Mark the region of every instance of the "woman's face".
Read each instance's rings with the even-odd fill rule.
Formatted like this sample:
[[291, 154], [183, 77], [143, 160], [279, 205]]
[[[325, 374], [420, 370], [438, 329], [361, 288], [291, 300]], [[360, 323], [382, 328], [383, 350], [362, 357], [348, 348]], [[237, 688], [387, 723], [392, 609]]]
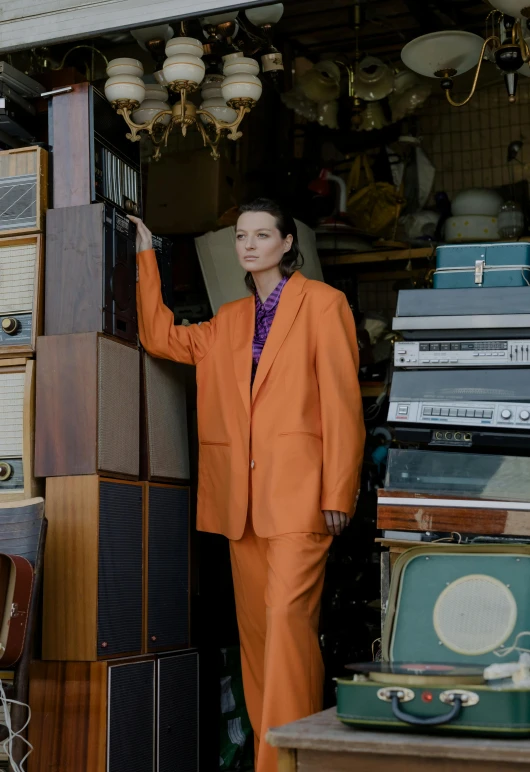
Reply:
[[275, 219], [271, 214], [264, 212], [247, 212], [239, 216], [236, 228], [236, 248], [239, 261], [242, 267], [248, 272], [255, 273], [266, 271], [278, 266], [284, 254], [290, 250], [294, 238], [290, 234], [284, 239], [277, 227]]

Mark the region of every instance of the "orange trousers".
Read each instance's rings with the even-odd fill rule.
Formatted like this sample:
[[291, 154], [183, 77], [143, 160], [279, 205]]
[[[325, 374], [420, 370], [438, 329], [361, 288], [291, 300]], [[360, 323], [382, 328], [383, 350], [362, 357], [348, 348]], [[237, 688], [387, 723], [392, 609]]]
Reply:
[[332, 537], [323, 534], [298, 533], [262, 538], [255, 535], [250, 514], [242, 540], [230, 540], [230, 550], [241, 651], [243, 681], [246, 703], [255, 738], [255, 772], [277, 772], [277, 751], [264, 740], [267, 730], [299, 719], [321, 710], [322, 704], [324, 670], [318, 640], [318, 623], [326, 560]]

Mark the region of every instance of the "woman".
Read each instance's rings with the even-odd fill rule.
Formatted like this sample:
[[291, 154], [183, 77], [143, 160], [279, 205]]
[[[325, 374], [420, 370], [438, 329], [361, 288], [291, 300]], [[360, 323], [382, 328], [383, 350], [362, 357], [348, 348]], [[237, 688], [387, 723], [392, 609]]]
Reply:
[[341, 534], [355, 508], [365, 435], [358, 378], [358, 353], [353, 316], [344, 295], [324, 283], [306, 280], [298, 270], [301, 262], [295, 223], [275, 202], [262, 198], [241, 208], [236, 230], [236, 250], [251, 296], [222, 306], [212, 320], [199, 325], [175, 326], [172, 312], [163, 304], [156, 258], [151, 246], [151, 234], [140, 220], [130, 217], [137, 226], [138, 271], [137, 298], [140, 340], [149, 354], [197, 366], [199, 444], [198, 529], [228, 536], [241, 644], [245, 698], [255, 737], [256, 772], [277, 772], [276, 751], [264, 740], [268, 728], [293, 721], [322, 709], [323, 667], [318, 642], [318, 620], [326, 559], [332, 536]]

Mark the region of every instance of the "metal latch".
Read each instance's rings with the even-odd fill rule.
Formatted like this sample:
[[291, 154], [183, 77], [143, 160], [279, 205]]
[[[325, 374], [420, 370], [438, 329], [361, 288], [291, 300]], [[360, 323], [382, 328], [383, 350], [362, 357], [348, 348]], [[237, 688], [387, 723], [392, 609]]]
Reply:
[[485, 264], [485, 259], [475, 260], [475, 284], [482, 285], [483, 283]]

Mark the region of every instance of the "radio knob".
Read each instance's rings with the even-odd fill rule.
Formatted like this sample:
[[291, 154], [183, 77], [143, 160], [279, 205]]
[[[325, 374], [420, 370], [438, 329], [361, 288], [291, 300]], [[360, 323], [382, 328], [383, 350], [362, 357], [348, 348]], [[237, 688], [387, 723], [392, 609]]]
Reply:
[[20, 327], [20, 324], [17, 318], [11, 317], [7, 317], [2, 320], [2, 328], [3, 332], [9, 335], [13, 335], [17, 332]]
[[0, 482], [4, 482], [8, 480], [12, 477], [13, 473], [13, 467], [9, 463], [4, 461], [0, 461]]
[[501, 411], [501, 417], [506, 420], [510, 418], [511, 418], [512, 414], [511, 410], [505, 409]]
[[522, 410], [519, 416], [519, 417], [521, 420], [526, 421], [530, 419], [530, 412], [526, 410]]

